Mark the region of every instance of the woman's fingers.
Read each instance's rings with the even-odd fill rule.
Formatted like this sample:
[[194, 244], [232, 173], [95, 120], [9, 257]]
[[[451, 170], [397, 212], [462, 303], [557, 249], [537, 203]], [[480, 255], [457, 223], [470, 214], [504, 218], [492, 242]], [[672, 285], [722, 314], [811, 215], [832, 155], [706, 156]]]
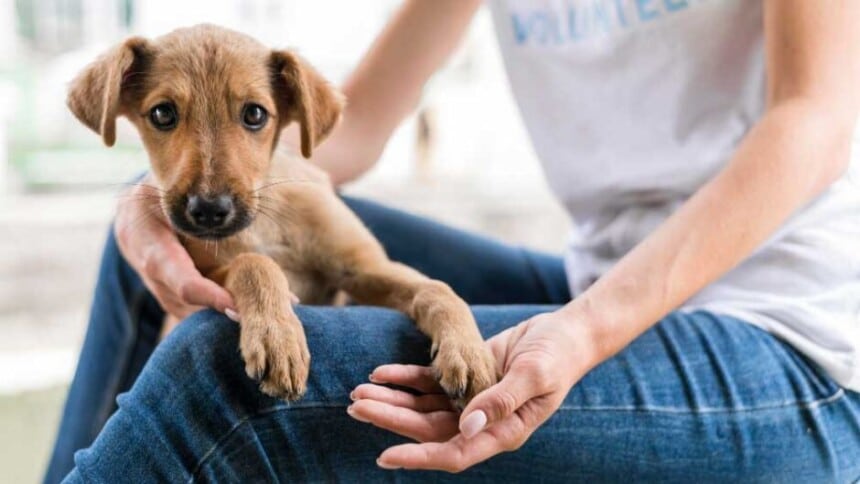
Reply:
[[155, 297], [166, 312], [181, 319], [205, 307], [211, 307], [223, 312], [228, 308], [232, 308], [233, 302], [228, 292], [212, 281], [203, 277], [193, 268], [191, 273], [183, 273], [175, 277], [165, 277], [160, 271], [153, 276], [145, 278], [145, 284]]
[[170, 291], [172, 296], [186, 306], [211, 307], [221, 312], [234, 307], [230, 294], [222, 287], [213, 281], [202, 276], [194, 265], [193, 261], [187, 251], [175, 237], [169, 237], [161, 240], [159, 245], [154, 247], [145, 255], [143, 273], [152, 280], [160, 282]]
[[440, 470], [450, 472], [459, 472], [502, 452], [515, 450], [523, 444], [534, 429], [528, 429], [518, 415], [515, 414], [498, 423], [492, 428], [469, 439], [460, 434], [445, 442], [426, 442], [418, 444], [403, 444], [386, 449], [377, 460], [377, 464], [381, 467], [389, 469], [403, 468], [412, 469]]
[[458, 435], [446, 442], [428, 442], [417, 444], [404, 444], [395, 446], [385, 450], [376, 461], [379, 466], [388, 469], [396, 469], [400, 468], [409, 469], [439, 470], [450, 472], [459, 472], [477, 463], [487, 459], [499, 453], [503, 450], [499, 442], [490, 433], [483, 433], [473, 439], [464, 439], [462, 435]]
[[147, 283], [147, 287], [165, 312], [181, 320], [197, 311], [201, 310], [203, 307], [189, 305], [185, 303], [176, 296], [172, 290], [163, 283], [154, 280], [151, 284]]
[[394, 364], [378, 366], [370, 375], [370, 381], [374, 383], [383, 383], [394, 384], [414, 389], [423, 393], [434, 394], [443, 394], [444, 390], [439, 385], [434, 376], [430, 367], [416, 365]]
[[368, 399], [386, 403], [394, 406], [401, 407], [421, 412], [430, 412], [439, 410], [454, 411], [450, 399], [444, 394], [429, 394], [417, 395], [375, 384], [361, 384], [354, 389], [350, 396], [353, 401]]
[[476, 396], [472, 400], [463, 411], [459, 423], [460, 432], [467, 438], [471, 438], [487, 427], [511, 416], [527, 402], [543, 393], [543, 382], [546, 377], [535, 365], [533, 372], [530, 365], [514, 365], [499, 382]]
[[421, 442], [436, 441], [443, 441], [450, 438], [458, 432], [456, 414], [450, 411], [434, 411], [425, 413], [379, 401], [367, 399], [357, 401], [348, 407], [347, 411], [349, 415], [355, 419]]
[[213, 281], [204, 277], [198, 273], [194, 274], [188, 274], [186, 279], [179, 281], [180, 290], [179, 294], [185, 304], [196, 306], [210, 307], [224, 313], [228, 308], [234, 308], [232, 299], [229, 293], [222, 287], [217, 284]]

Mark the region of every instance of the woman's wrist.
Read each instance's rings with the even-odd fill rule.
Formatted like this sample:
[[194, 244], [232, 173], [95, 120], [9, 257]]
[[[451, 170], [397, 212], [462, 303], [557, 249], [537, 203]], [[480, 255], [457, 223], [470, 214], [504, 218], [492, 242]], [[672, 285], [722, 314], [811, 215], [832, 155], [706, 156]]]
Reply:
[[580, 306], [570, 303], [551, 314], [558, 324], [561, 331], [560, 337], [564, 340], [564, 344], [570, 350], [565, 353], [572, 359], [565, 366], [570, 369], [569, 378], [571, 387], [589, 371], [601, 363], [609, 356], [604, 350], [599, 334], [596, 330], [598, 322]]

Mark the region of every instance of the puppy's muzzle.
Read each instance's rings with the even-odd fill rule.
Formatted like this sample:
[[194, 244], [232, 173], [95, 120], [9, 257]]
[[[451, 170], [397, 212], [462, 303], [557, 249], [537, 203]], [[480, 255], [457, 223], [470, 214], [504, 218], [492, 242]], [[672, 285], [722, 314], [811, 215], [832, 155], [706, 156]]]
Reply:
[[186, 194], [170, 197], [167, 202], [169, 218], [174, 228], [186, 234], [203, 239], [218, 239], [228, 237], [248, 227], [253, 219], [248, 208], [240, 199], [228, 191], [215, 194], [207, 193]]

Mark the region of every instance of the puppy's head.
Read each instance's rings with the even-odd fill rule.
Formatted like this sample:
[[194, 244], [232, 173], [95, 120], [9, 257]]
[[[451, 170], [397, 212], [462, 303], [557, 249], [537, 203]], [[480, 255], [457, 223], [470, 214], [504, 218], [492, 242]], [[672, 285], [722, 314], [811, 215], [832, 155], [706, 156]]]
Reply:
[[72, 83], [68, 97], [69, 108], [81, 122], [102, 136], [106, 146], [114, 145], [116, 117], [125, 115], [139, 130], [152, 164], [152, 172], [161, 189], [161, 206], [177, 230], [201, 238], [222, 238], [233, 234], [250, 225], [258, 205], [257, 191], [266, 178], [274, 149], [282, 129], [295, 120], [300, 126], [302, 155], [309, 158], [314, 147], [328, 135], [338, 120], [342, 105], [341, 96], [311, 67], [293, 53], [283, 50], [271, 50], [245, 35], [215, 26], [203, 25], [175, 31], [155, 40], [133, 37], [112, 49], [87, 67]]

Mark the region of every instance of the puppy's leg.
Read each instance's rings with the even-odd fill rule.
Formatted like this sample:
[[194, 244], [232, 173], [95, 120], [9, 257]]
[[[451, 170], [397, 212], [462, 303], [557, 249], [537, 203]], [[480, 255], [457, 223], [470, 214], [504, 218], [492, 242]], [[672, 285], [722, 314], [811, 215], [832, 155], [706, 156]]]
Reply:
[[461, 409], [476, 395], [496, 382], [496, 369], [494, 359], [488, 350], [479, 332], [475, 321], [467, 305], [447, 284], [431, 279], [404, 265], [386, 260], [377, 260], [373, 263], [357, 266], [341, 279], [342, 288], [360, 303], [385, 306], [400, 310], [415, 320], [418, 328], [432, 340], [431, 355], [433, 368], [441, 386]]
[[383, 248], [358, 218], [331, 189], [311, 184], [282, 185], [294, 214], [302, 219], [293, 221], [293, 225], [304, 227], [301, 235], [307, 239], [294, 246], [303, 247], [302, 260], [320, 274], [324, 275], [328, 283], [348, 293], [356, 302], [390, 307], [402, 311], [415, 320], [418, 328], [432, 340], [431, 357], [437, 378], [444, 389], [461, 406], [496, 381], [496, 369], [494, 360], [479, 332], [475, 321], [466, 303], [446, 284], [432, 280], [415, 270], [389, 260]]
[[217, 271], [213, 279], [220, 280], [232, 296], [239, 312], [241, 321], [240, 348], [248, 376], [260, 382], [261, 391], [271, 396], [295, 400], [302, 396], [305, 391], [310, 362], [310, 357], [303, 329], [290, 304], [291, 295], [287, 278], [277, 264], [271, 258], [258, 254], [246, 253], [238, 256], [224, 269]]

